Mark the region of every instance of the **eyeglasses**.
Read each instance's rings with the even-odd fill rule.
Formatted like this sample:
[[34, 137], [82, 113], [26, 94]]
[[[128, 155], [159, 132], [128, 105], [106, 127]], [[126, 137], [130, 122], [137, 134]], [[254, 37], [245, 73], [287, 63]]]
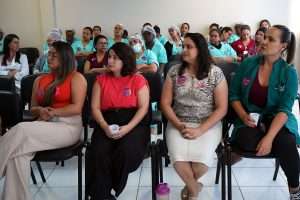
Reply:
[[105, 45], [109, 44], [106, 42], [98, 42], [97, 44]]

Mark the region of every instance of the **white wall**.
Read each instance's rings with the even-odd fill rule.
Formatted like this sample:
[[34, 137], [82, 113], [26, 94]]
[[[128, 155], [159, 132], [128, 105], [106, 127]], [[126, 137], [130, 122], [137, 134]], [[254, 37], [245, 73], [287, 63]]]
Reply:
[[[184, 1], [180, 0], [153, 0], [149, 1], [141, 0], [81, 0], [57, 0], [57, 13], [58, 25], [63, 28], [73, 27], [80, 33], [83, 26], [99, 24], [103, 27], [105, 34], [112, 35], [113, 26], [117, 23], [122, 23], [132, 33], [139, 32], [141, 27], [144, 22], [150, 22], [153, 24], [158, 24], [163, 32], [167, 34], [167, 29], [170, 25], [174, 24], [178, 25], [184, 21], [190, 22], [192, 31], [199, 31], [206, 34], [207, 28], [210, 23], [216, 22], [222, 25], [232, 25], [237, 22], [242, 22], [250, 24], [254, 31], [257, 27], [258, 21], [263, 18], [267, 18], [273, 23], [288, 24], [288, 14], [279, 15], [278, 13], [289, 13], [289, 3], [285, 0], [226, 0], [209, 0], [205, 1], [193, 0]], [[277, 5], [272, 7], [269, 5]]]
[[40, 29], [41, 22], [40, 21], [41, 16], [40, 15], [40, 7], [39, 0], [0, 0], [0, 26], [6, 34], [13, 33], [17, 34], [20, 38], [21, 46], [40, 46], [41, 42], [42, 36]]
[[[74, 28], [80, 36], [82, 27], [86, 26], [101, 25], [105, 35], [112, 35], [113, 26], [117, 23], [123, 23], [130, 33], [140, 32], [141, 25], [145, 22], [149, 22], [159, 25], [163, 33], [167, 35], [167, 28], [174, 24], [178, 25], [182, 22], [186, 21], [191, 24], [191, 31], [197, 31], [207, 34], [207, 28], [210, 23], [216, 22], [223, 26], [228, 25], [232, 25], [237, 22], [241, 22], [249, 24], [254, 32], [260, 19], [267, 18], [274, 24], [284, 24], [290, 26], [300, 39], [300, 12], [296, 9], [300, 7], [300, 0], [222, 0], [189, 0], [185, 1], [179, 0], [154, 0], [150, 1], [144, 0], [0, 0], [0, 25], [6, 33], [15, 32], [21, 37], [21, 45], [26, 46], [33, 46], [40, 47], [50, 29], [54, 27], [53, 2], [56, 2], [55, 10], [58, 27], [64, 29]], [[300, 55], [297, 59], [298, 66], [300, 66]], [[300, 50], [300, 43], [298, 42], [298, 49]]]

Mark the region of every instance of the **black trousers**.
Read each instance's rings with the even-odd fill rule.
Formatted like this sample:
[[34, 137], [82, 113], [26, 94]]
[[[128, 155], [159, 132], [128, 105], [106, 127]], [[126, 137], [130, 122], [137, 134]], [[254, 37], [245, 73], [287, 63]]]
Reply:
[[[143, 161], [150, 138], [150, 129], [147, 116], [133, 130], [122, 138], [118, 140], [114, 140], [106, 136], [103, 130], [99, 127], [95, 128], [92, 137], [91, 147], [89, 149], [87, 161], [87, 171], [86, 169], [87, 176], [86, 185], [87, 192], [92, 199], [99, 200], [105, 199], [111, 197], [111, 190], [113, 189], [118, 197], [126, 185], [129, 173], [135, 171]], [[122, 109], [124, 110], [111, 111], [103, 113], [104, 117], [109, 124], [125, 125], [130, 121], [137, 110]]]
[[[299, 187], [299, 180], [300, 164], [299, 155], [297, 149], [295, 136], [291, 133], [289, 131], [287, 128], [283, 127], [279, 132], [273, 141], [271, 153], [277, 158], [279, 159], [280, 165], [284, 172], [287, 178], [289, 187]], [[242, 150], [250, 152], [256, 152], [256, 148], [261, 139], [267, 134], [260, 128], [243, 127], [238, 129], [236, 137], [232, 143]], [[263, 123], [267, 131], [270, 126], [272, 120], [267, 120]]]

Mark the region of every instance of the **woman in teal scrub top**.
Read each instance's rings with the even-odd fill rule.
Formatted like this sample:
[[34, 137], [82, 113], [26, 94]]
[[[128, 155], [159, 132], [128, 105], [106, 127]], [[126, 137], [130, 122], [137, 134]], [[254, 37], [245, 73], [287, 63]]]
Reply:
[[156, 73], [159, 65], [156, 55], [150, 50], [148, 49], [145, 49], [143, 41], [141, 38], [141, 36], [137, 34], [136, 34], [132, 36], [131, 35], [129, 42], [130, 45], [133, 49], [136, 55], [136, 68], [141, 72], [149, 72]]

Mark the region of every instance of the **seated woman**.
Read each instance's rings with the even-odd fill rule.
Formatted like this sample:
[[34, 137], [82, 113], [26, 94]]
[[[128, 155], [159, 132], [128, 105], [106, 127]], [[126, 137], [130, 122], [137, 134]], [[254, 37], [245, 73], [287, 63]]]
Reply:
[[172, 56], [180, 55], [182, 52], [182, 48], [183, 42], [181, 37], [180, 34], [179, 28], [177, 26], [173, 25], [168, 30], [170, 37], [170, 39], [166, 42], [164, 46], [166, 50], [168, 61], [170, 62]]
[[[116, 198], [111, 193], [113, 189], [118, 197], [125, 187], [129, 173], [137, 169], [143, 160], [150, 137], [150, 129], [147, 115], [149, 103], [149, 89], [146, 81], [142, 75], [136, 73], [136, 64], [135, 55], [132, 49], [127, 44], [121, 43], [115, 43], [109, 51], [108, 66], [111, 72], [98, 76], [93, 88], [92, 97], [92, 114], [98, 126], [93, 133], [90, 154], [88, 162], [92, 169], [88, 169], [90, 178], [87, 181], [87, 187], [88, 193], [94, 200], [107, 199], [111, 200]], [[113, 129], [110, 125], [114, 124], [120, 126]]]
[[24, 54], [20, 53], [19, 44], [19, 38], [17, 35], [13, 34], [9, 34], [5, 36], [4, 40], [3, 51], [3, 55], [0, 56], [0, 75], [6, 75], [15, 77], [16, 82], [16, 87], [20, 89], [20, 82], [23, 77], [29, 74], [29, 66], [27, 56]]
[[2, 200], [32, 200], [29, 187], [30, 169], [30, 161], [34, 156], [36, 152], [45, 150], [61, 148], [72, 145], [79, 140], [82, 130], [82, 125], [81, 112], [85, 98], [87, 84], [85, 78], [80, 74], [75, 71], [75, 60], [73, 52], [70, 46], [64, 42], [54, 42], [48, 53], [48, 64], [51, 70], [50, 74], [40, 76], [34, 82], [31, 105], [31, 113], [39, 119], [33, 122], [25, 122], [19, 123], [8, 131], [4, 136], [0, 137], [0, 155], [1, 159], [0, 166], [0, 178], [6, 176], [2, 198]]
[[239, 36], [238, 36], [234, 33], [233, 32], [232, 28], [230, 27], [223, 27], [221, 30], [221, 38], [222, 42], [226, 43], [231, 44], [236, 41], [240, 39]]
[[[280, 164], [287, 178], [291, 200], [296, 200], [300, 199], [299, 181], [299, 156], [296, 145], [300, 143], [300, 138], [298, 132], [297, 122], [292, 112], [292, 107], [297, 96], [298, 83], [296, 70], [294, 66], [290, 64], [293, 59], [295, 51], [295, 36], [287, 27], [280, 25], [274, 25], [266, 33], [266, 38], [263, 43], [261, 51], [262, 55], [256, 56], [248, 59], [241, 63], [231, 83], [230, 90], [229, 100], [238, 117], [234, 124], [233, 137], [233, 143], [243, 150], [255, 153], [258, 156], [263, 156], [272, 153], [275, 157], [279, 159]], [[255, 113], [260, 115], [258, 122], [254, 120], [251, 113]], [[282, 56], [287, 51], [287, 57], [286, 62]]]
[[233, 48], [241, 59], [242, 60], [248, 57], [248, 56], [252, 56], [256, 54], [255, 49], [255, 41], [252, 39], [251, 38], [250, 26], [246, 25], [243, 25], [241, 28], [241, 38], [238, 40], [231, 44]]
[[114, 28], [114, 36], [113, 38], [109, 38], [108, 41], [108, 48], [112, 47], [116, 42], [121, 42], [127, 44], [128, 44], [128, 40], [123, 38], [124, 28], [125, 27], [121, 24], [116, 24]]
[[271, 24], [269, 20], [265, 19], [264, 19], [260, 21], [259, 24], [259, 28], [263, 28], [268, 29], [271, 27]]
[[255, 36], [255, 50], [256, 54], [260, 54], [264, 39], [265, 35], [265, 34], [267, 30], [266, 28], [260, 28], [256, 31]]
[[[48, 73], [50, 70], [48, 66], [48, 61], [47, 63], [48, 58], [48, 54], [49, 48], [46, 52], [37, 59], [35, 66], [35, 72], [39, 72]], [[48, 47], [51, 47], [53, 43], [53, 42], [58, 41], [62, 41], [62, 35], [59, 34], [59, 32], [56, 32], [50, 31], [48, 35], [47, 41]]]
[[209, 51], [214, 63], [218, 64], [219, 63], [225, 63], [223, 62], [230, 63], [235, 62], [240, 60], [235, 51], [228, 43], [225, 43], [221, 42], [220, 34], [219, 30], [215, 29], [212, 29], [209, 33], [209, 38], [210, 42], [208, 44]]
[[94, 38], [94, 47], [96, 50], [97, 51], [93, 53], [88, 56], [84, 66], [84, 73], [103, 73], [108, 71], [107, 67], [106, 69], [107, 61], [107, 57], [108, 55], [106, 51], [107, 51], [107, 39], [106, 37], [102, 35], [99, 35]]
[[208, 46], [205, 38], [200, 33], [186, 33], [184, 40], [184, 45], [182, 57], [183, 64], [176, 65], [171, 68], [164, 83], [161, 101], [161, 107], [164, 114], [169, 122], [166, 130], [167, 144], [171, 159], [174, 164], [174, 168], [186, 185], [180, 194], [182, 199], [196, 200], [203, 184], [197, 182], [207, 171], [209, 166], [213, 160], [213, 156], [222, 136], [222, 125], [220, 121], [225, 115], [227, 111], [227, 105], [228, 93], [227, 82], [221, 69], [213, 65], [208, 51]]
[[80, 40], [74, 41], [71, 46], [77, 59], [84, 59], [94, 51], [94, 48], [92, 38], [93, 31], [91, 27], [84, 27], [83, 30], [82, 35], [82, 39]]
[[186, 22], [185, 22], [181, 24], [180, 29], [181, 37], [184, 37], [186, 33], [188, 33], [190, 29], [190, 24]]
[[143, 41], [141, 37], [137, 34], [131, 36], [129, 42], [129, 43], [136, 55], [136, 67], [138, 71], [143, 72], [150, 72], [154, 73], [158, 71], [157, 70], [159, 66], [156, 55], [150, 50], [149, 49], [145, 49]]
[[[43, 43], [42, 48], [42, 53], [45, 54], [48, 52], [50, 47], [53, 42], [52, 38], [51, 38], [48, 34], [47, 39], [45, 43]], [[62, 31], [61, 29], [57, 28], [52, 28], [50, 31], [50, 33], [54, 33], [61, 36], [62, 37], [63, 32]], [[56, 41], [59, 41], [63, 40], [61, 37], [59, 40]]]

